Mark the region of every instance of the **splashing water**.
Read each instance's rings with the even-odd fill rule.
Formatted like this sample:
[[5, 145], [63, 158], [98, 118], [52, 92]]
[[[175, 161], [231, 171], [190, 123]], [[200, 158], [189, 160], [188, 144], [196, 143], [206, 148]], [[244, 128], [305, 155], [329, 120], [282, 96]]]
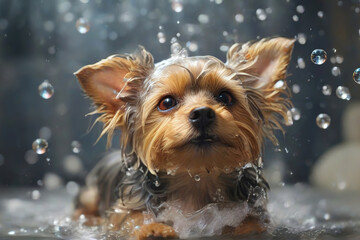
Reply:
[[353, 73], [353, 80], [358, 84], [360, 84], [360, 68], [357, 68]]
[[40, 96], [44, 99], [48, 99], [52, 97], [54, 93], [54, 89], [52, 85], [47, 81], [49, 80], [45, 80], [39, 85], [38, 89]]
[[320, 49], [316, 49], [312, 51], [311, 56], [311, 60], [314, 64], [319, 65], [323, 64], [323, 62], [324, 64], [327, 58], [327, 54], [324, 50]]
[[318, 115], [316, 119], [316, 124], [317, 124], [319, 128], [326, 129], [330, 126], [331, 120], [331, 119], [329, 115], [324, 113], [322, 113]]
[[79, 18], [76, 22], [75, 26], [79, 33], [84, 34], [86, 34], [90, 29], [90, 25], [87, 19], [83, 18]]
[[48, 147], [48, 143], [45, 139], [39, 138], [35, 140], [32, 144], [32, 149], [38, 154], [44, 154], [46, 151]]
[[349, 101], [351, 98], [351, 94], [348, 88], [343, 86], [338, 86], [336, 90], [336, 93], [337, 97], [343, 100], [345, 100]]

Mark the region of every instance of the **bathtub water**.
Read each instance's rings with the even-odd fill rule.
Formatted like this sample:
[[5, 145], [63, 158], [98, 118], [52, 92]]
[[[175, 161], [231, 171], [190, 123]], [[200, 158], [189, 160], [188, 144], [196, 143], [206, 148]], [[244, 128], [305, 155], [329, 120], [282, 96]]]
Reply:
[[[360, 193], [334, 193], [321, 191], [301, 184], [297, 185], [274, 189], [270, 191], [268, 208], [272, 221], [266, 233], [256, 234], [250, 236], [236, 237], [222, 237], [216, 236], [202, 239], [318, 239], [360, 239]], [[105, 234], [100, 227], [89, 227], [83, 226], [81, 221], [71, 221], [68, 217], [71, 213], [73, 197], [68, 194], [64, 189], [53, 191], [45, 191], [35, 192], [35, 199], [33, 189], [6, 189], [0, 189], [0, 239], [116, 239], [116, 234]]]

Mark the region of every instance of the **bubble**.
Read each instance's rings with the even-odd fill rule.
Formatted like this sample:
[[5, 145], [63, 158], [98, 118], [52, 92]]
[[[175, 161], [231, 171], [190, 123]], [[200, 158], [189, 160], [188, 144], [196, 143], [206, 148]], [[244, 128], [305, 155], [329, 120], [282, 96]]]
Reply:
[[329, 213], [325, 213], [323, 217], [325, 221], [326, 220], [329, 220], [331, 216], [330, 215]]
[[154, 183], [155, 186], [158, 187], [161, 185], [159, 181], [157, 180], [155, 180]]
[[198, 50], [198, 44], [195, 42], [189, 41], [186, 43], [186, 47], [192, 52], [194, 52]]
[[351, 99], [351, 95], [349, 89], [346, 87], [342, 86], [338, 86], [336, 90], [336, 94], [338, 98], [349, 101]]
[[38, 200], [39, 199], [41, 195], [39, 190], [34, 190], [33, 192], [32, 190], [31, 197], [33, 200]]
[[339, 67], [335, 66], [334, 66], [331, 71], [332, 75], [336, 77], [339, 76], [340, 76], [341, 72]]
[[81, 150], [81, 146], [80, 142], [73, 140], [75, 141], [72, 141], [71, 145], [73, 153], [79, 153]]
[[165, 43], [166, 41], [166, 37], [164, 33], [165, 32], [159, 32], [157, 35], [157, 36], [159, 43]]
[[209, 16], [205, 14], [200, 14], [198, 17], [198, 21], [203, 24], [207, 24], [209, 21]]
[[52, 132], [50, 128], [45, 126], [43, 127], [41, 127], [39, 131], [39, 137], [44, 139], [49, 140], [51, 138], [52, 134]]
[[343, 56], [339, 55], [338, 55], [334, 57], [336, 58], [335, 59], [336, 63], [340, 64], [343, 63], [344, 59]]
[[306, 44], [307, 39], [306, 34], [302, 33], [299, 33], [297, 36], [297, 41], [302, 45]]
[[298, 22], [299, 21], [299, 17], [297, 15], [293, 15], [292, 18], [294, 22]]
[[285, 82], [283, 80], [279, 80], [274, 84], [274, 88], [278, 89], [282, 89], [285, 88]]
[[78, 184], [76, 182], [70, 181], [66, 184], [66, 190], [70, 195], [74, 196], [78, 194], [80, 188]]
[[32, 149], [38, 154], [44, 154], [46, 151], [48, 146], [48, 142], [45, 139], [39, 138], [35, 140], [32, 144]]
[[301, 115], [300, 110], [294, 107], [295, 108], [291, 108], [290, 110], [291, 114], [293, 120], [298, 121], [301, 117]]
[[25, 160], [28, 164], [32, 165], [38, 162], [38, 157], [36, 153], [32, 150], [27, 150], [29, 151], [26, 151], [24, 156]]
[[298, 5], [296, 8], [296, 11], [301, 14], [304, 13], [305, 9], [302, 5]]
[[199, 175], [195, 175], [194, 178], [195, 181], [199, 182], [201, 180]]
[[58, 175], [54, 173], [48, 172], [47, 174], [46, 172], [43, 178], [43, 182], [44, 186], [47, 190], [53, 190], [58, 188], [62, 186], [62, 179]]
[[311, 56], [311, 60], [314, 64], [319, 65], [323, 64], [326, 61], [327, 57], [327, 53], [322, 49], [316, 49], [312, 51]]
[[47, 81], [49, 80], [45, 80], [39, 85], [38, 89], [40, 96], [44, 99], [48, 99], [52, 97], [54, 93], [54, 89], [52, 85]]
[[178, 55], [180, 52], [182, 48], [180, 44], [177, 42], [175, 42], [171, 44], [171, 54], [174, 55]]
[[263, 9], [259, 8], [256, 10], [256, 12], [257, 18], [261, 21], [265, 21], [267, 17], [267, 15], [265, 11]]
[[298, 67], [301, 69], [304, 69], [306, 66], [305, 62], [303, 58], [299, 57], [297, 60]]
[[90, 25], [88, 21], [84, 18], [79, 18], [76, 22], [76, 29], [77, 29], [79, 33], [83, 34], [87, 33], [90, 29]]
[[235, 21], [239, 23], [242, 23], [244, 20], [244, 16], [241, 14], [239, 13], [235, 15]]
[[360, 68], [357, 68], [353, 73], [353, 80], [358, 84], [360, 84]]
[[317, 15], [319, 18], [323, 18], [324, 14], [323, 11], [319, 11], [318, 10]]
[[173, 11], [178, 12], [176, 13], [182, 12], [183, 8], [183, 2], [180, 0], [172, 0], [171, 6], [173, 10]]
[[329, 85], [323, 85], [322, 88], [322, 93], [326, 96], [330, 96], [332, 92], [332, 87]]
[[299, 85], [297, 84], [293, 84], [292, 89], [293, 93], [298, 94], [299, 93], [301, 89]]
[[15, 235], [16, 232], [14, 231], [10, 231], [9, 230], [8, 235]]
[[330, 126], [331, 119], [330, 116], [324, 113], [322, 113], [318, 115], [316, 119], [316, 124], [317, 124], [319, 128], [326, 129]]
[[226, 44], [222, 44], [221, 46], [220, 44], [219, 50], [223, 52], [227, 52], [229, 50], [229, 46]]
[[63, 161], [65, 171], [70, 174], [77, 174], [81, 171], [83, 170], [83, 165], [81, 159], [75, 155], [69, 155], [65, 157]]

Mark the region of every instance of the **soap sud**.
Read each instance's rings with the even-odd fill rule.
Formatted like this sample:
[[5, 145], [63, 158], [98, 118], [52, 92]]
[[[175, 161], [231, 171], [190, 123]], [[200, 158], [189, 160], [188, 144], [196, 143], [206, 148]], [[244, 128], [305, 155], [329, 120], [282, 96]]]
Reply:
[[191, 214], [183, 214], [180, 208], [176, 206], [176, 203], [170, 203], [162, 204], [163, 210], [157, 217], [156, 221], [171, 222], [174, 229], [178, 234], [180, 238], [205, 237], [219, 235], [222, 233], [222, 229], [226, 226], [233, 227], [238, 227], [248, 214], [249, 214], [250, 210], [246, 202], [242, 202], [238, 203], [216, 203], [210, 204], [203, 208]]

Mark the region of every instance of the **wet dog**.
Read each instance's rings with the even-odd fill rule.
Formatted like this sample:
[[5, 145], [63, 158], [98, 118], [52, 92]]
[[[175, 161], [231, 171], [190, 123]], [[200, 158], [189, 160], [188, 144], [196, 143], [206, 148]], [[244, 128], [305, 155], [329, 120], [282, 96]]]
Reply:
[[139, 239], [154, 237], [172, 238], [180, 235], [173, 221], [157, 217], [170, 206], [176, 206], [179, 214], [192, 214], [212, 204], [225, 208], [241, 202], [249, 209], [248, 214], [239, 221], [237, 226], [225, 226], [219, 234], [243, 234], [264, 229], [263, 223], [267, 221], [266, 210], [266, 196], [269, 186], [261, 174], [262, 161], [261, 156], [264, 139], [268, 138], [276, 144], [275, 129], [282, 129], [282, 123], [289, 121], [288, 110], [291, 105], [288, 89], [285, 80], [287, 66], [290, 60], [294, 40], [283, 38], [272, 38], [244, 44], [235, 44], [229, 49], [225, 63], [212, 56], [201, 56], [189, 57], [175, 56], [154, 65], [153, 56], [141, 46], [134, 54], [114, 55], [92, 65], [87, 65], [75, 73], [84, 91], [94, 102], [96, 109], [93, 113], [98, 115], [97, 122], [103, 122], [104, 126], [101, 136], [107, 134], [110, 143], [115, 128], [121, 129], [121, 151], [112, 153], [100, 162], [90, 174], [87, 180], [87, 187], [79, 194], [74, 215], [97, 216], [101, 217], [109, 230], [117, 231], [121, 234]]

